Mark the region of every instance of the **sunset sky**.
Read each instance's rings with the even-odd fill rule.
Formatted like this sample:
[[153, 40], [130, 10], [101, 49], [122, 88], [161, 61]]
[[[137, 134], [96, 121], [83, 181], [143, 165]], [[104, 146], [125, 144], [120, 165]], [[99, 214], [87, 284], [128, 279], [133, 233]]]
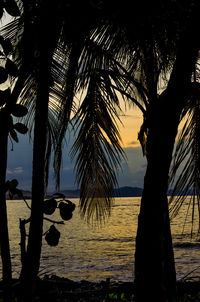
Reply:
[[[142, 121], [142, 117], [140, 111], [137, 109], [128, 109], [125, 116], [121, 117], [123, 125], [120, 125], [120, 131], [123, 142], [123, 146], [128, 160], [122, 162], [122, 171], [119, 171], [118, 176], [118, 180], [119, 186], [134, 186], [143, 187], [143, 180], [146, 164], [145, 158], [143, 157], [142, 152], [137, 139], [138, 132]], [[32, 153], [32, 146], [27, 136], [19, 135], [19, 143], [14, 143], [14, 151], [11, 151], [12, 147], [9, 141], [9, 149], [7, 171], [7, 179], [18, 179], [20, 188], [30, 190], [31, 188]], [[65, 148], [63, 154], [63, 162], [61, 174], [61, 189], [74, 189], [77, 187], [75, 182], [74, 163], [70, 159], [68, 155], [70, 147], [73, 143], [71, 139], [69, 142], [69, 148]], [[55, 188], [53, 176], [53, 168], [50, 169], [49, 191], [53, 191]]]
[[[122, 171], [119, 171], [118, 176], [118, 180], [119, 186], [132, 186], [143, 187], [143, 181], [146, 165], [146, 161], [142, 154], [142, 152], [137, 138], [140, 127], [142, 123], [142, 115], [138, 108], [127, 108], [127, 110], [121, 118], [122, 124], [119, 125], [120, 132], [122, 139], [122, 145], [128, 159], [122, 163]], [[14, 143], [13, 147], [14, 151], [12, 151], [12, 144], [9, 140], [9, 146], [7, 170], [7, 179], [12, 179], [16, 178], [19, 182], [19, 187], [26, 190], [31, 190], [32, 157], [32, 145], [27, 135], [19, 135], [19, 143]], [[63, 163], [61, 173], [61, 189], [74, 189], [78, 187], [75, 182], [74, 163], [70, 159], [68, 155], [70, 147], [63, 150]], [[53, 176], [53, 170], [51, 167], [48, 191], [53, 191], [55, 188], [55, 184]], [[10, 19], [6, 13], [0, 26], [2, 26], [10, 20]], [[72, 146], [73, 141], [69, 141], [69, 146]]]

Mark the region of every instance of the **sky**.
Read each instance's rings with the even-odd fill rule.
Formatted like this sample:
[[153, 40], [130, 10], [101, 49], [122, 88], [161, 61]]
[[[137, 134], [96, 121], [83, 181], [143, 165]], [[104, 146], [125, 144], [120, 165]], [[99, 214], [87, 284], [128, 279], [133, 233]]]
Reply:
[[[119, 171], [117, 177], [119, 186], [143, 187], [143, 181], [146, 165], [146, 161], [143, 156], [141, 148], [137, 139], [137, 137], [142, 121], [142, 115], [138, 109], [129, 108], [121, 118], [122, 124], [124, 125], [119, 125], [120, 132], [122, 139], [122, 145], [127, 158], [122, 163], [122, 170]], [[7, 179], [17, 179], [19, 183], [19, 188], [26, 190], [31, 190], [32, 158], [32, 143], [27, 135], [19, 135], [19, 143], [13, 143], [13, 152], [11, 143], [9, 140], [7, 171]], [[61, 172], [61, 183], [60, 190], [69, 189], [76, 189], [77, 185], [75, 181], [74, 162], [70, 158], [68, 154], [70, 150], [70, 147], [68, 148], [64, 148], [63, 153], [63, 160]], [[55, 189], [55, 184], [53, 170], [51, 166], [50, 170], [48, 191], [52, 193]], [[68, 145], [71, 146], [73, 142], [71, 140]]]
[[[122, 145], [126, 155], [127, 159], [122, 162], [122, 171], [119, 171], [117, 177], [119, 187], [124, 186], [143, 187], [143, 182], [146, 165], [146, 161], [142, 154], [142, 151], [137, 138], [140, 127], [142, 123], [142, 116], [138, 108], [127, 108], [125, 113], [125, 107], [124, 110], [124, 116], [121, 116], [122, 124], [119, 124], [119, 128], [122, 139]], [[31, 190], [32, 160], [32, 142], [30, 142], [28, 135], [19, 135], [19, 143], [13, 142], [13, 147], [9, 140], [8, 152], [7, 173], [7, 179], [11, 180], [15, 178], [19, 181], [19, 188], [26, 190]], [[69, 189], [76, 189], [77, 185], [75, 181], [74, 162], [70, 158], [68, 154], [70, 150], [65, 148], [63, 151], [63, 162], [61, 172], [61, 183], [60, 190]], [[50, 169], [48, 191], [51, 192], [55, 190], [55, 184], [52, 166]], [[6, 14], [5, 15], [0, 26], [2, 26], [10, 20]], [[72, 145], [73, 141], [68, 144]]]

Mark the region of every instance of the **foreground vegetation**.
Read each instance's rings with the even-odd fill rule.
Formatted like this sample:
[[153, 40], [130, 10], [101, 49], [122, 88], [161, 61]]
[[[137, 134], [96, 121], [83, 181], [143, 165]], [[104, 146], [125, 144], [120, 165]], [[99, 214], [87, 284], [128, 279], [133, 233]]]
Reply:
[[[61, 278], [53, 275], [52, 277], [46, 276], [42, 279], [38, 279], [36, 286], [35, 296], [32, 301], [36, 301], [63, 302], [107, 302], [111, 301], [122, 302], [135, 302], [135, 290], [133, 282], [110, 282], [109, 278], [105, 281], [102, 281], [98, 283], [85, 281], [75, 282], [71, 280], [65, 278]], [[184, 281], [177, 282], [178, 299], [177, 302], [196, 302], [200, 301], [200, 281], [188, 280]], [[21, 288], [21, 284], [18, 279], [14, 279], [12, 284], [14, 300], [12, 301], [18, 302], [22, 301], [21, 299], [23, 296], [23, 289]], [[2, 282], [0, 282], [0, 302], [3, 302], [2, 287]]]

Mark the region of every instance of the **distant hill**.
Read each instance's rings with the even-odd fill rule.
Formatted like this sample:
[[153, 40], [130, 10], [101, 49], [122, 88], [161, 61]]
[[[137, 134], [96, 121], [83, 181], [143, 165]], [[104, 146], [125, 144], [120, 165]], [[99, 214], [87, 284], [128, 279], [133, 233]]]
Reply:
[[115, 189], [115, 197], [138, 197], [142, 196], [142, 193], [143, 189], [138, 187], [132, 187], [124, 186], [126, 187], [121, 187], [117, 189]]
[[[142, 193], [143, 189], [138, 187], [132, 187], [124, 186], [126, 187], [121, 187], [117, 189], [114, 190], [114, 197], [138, 197], [142, 196]], [[80, 196], [80, 190], [76, 189], [78, 190], [61, 190], [60, 193], [64, 194], [66, 198], [79, 198]], [[31, 192], [22, 190], [22, 192], [24, 196], [25, 199], [30, 199], [31, 197]], [[46, 198], [50, 198], [53, 194], [54, 193], [48, 193], [46, 197]], [[19, 199], [18, 196], [14, 196], [13, 200], [14, 199]], [[7, 194], [7, 199], [9, 199], [9, 197]]]
[[[114, 197], [141, 197], [142, 195], [143, 189], [139, 187], [135, 187], [123, 186], [125, 187], [121, 187], [114, 190]], [[78, 190], [61, 190], [60, 193], [64, 194], [66, 198], [79, 198], [80, 196], [80, 190], [76, 189]], [[23, 194], [26, 199], [30, 199], [31, 197], [31, 192], [22, 190], [22, 192]], [[188, 196], [193, 195], [193, 190], [191, 189], [192, 190], [188, 190], [187, 194]], [[48, 198], [52, 197], [52, 195], [54, 194], [49, 192], [46, 196], [46, 198]], [[170, 196], [172, 194], [172, 190], [169, 190], [168, 192], [168, 196]], [[13, 199], [20, 199], [16, 196], [15, 195]], [[7, 199], [9, 199], [8, 193], [7, 195]], [[182, 194], [181, 193], [181, 192], [177, 194], [178, 195]]]
[[[135, 197], [142, 196], [142, 193], [143, 189], [141, 188], [136, 187], [132, 187], [124, 186], [126, 187], [121, 187], [117, 189], [114, 190], [114, 196], [117, 197]], [[80, 190], [62, 190], [61, 193], [63, 193], [66, 197], [71, 198], [78, 198], [80, 195]]]

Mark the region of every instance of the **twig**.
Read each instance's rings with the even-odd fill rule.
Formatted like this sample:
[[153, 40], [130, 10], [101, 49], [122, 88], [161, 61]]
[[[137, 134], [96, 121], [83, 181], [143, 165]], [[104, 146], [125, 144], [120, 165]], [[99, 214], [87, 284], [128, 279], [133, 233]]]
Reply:
[[62, 221], [57, 221], [50, 219], [46, 217], [44, 217], [44, 220], [46, 220], [53, 223], [58, 224], [64, 224], [64, 222]]
[[198, 267], [194, 269], [188, 273], [183, 277], [179, 280], [182, 281], [184, 280], [195, 271], [200, 268], [200, 266], [198, 266]]

